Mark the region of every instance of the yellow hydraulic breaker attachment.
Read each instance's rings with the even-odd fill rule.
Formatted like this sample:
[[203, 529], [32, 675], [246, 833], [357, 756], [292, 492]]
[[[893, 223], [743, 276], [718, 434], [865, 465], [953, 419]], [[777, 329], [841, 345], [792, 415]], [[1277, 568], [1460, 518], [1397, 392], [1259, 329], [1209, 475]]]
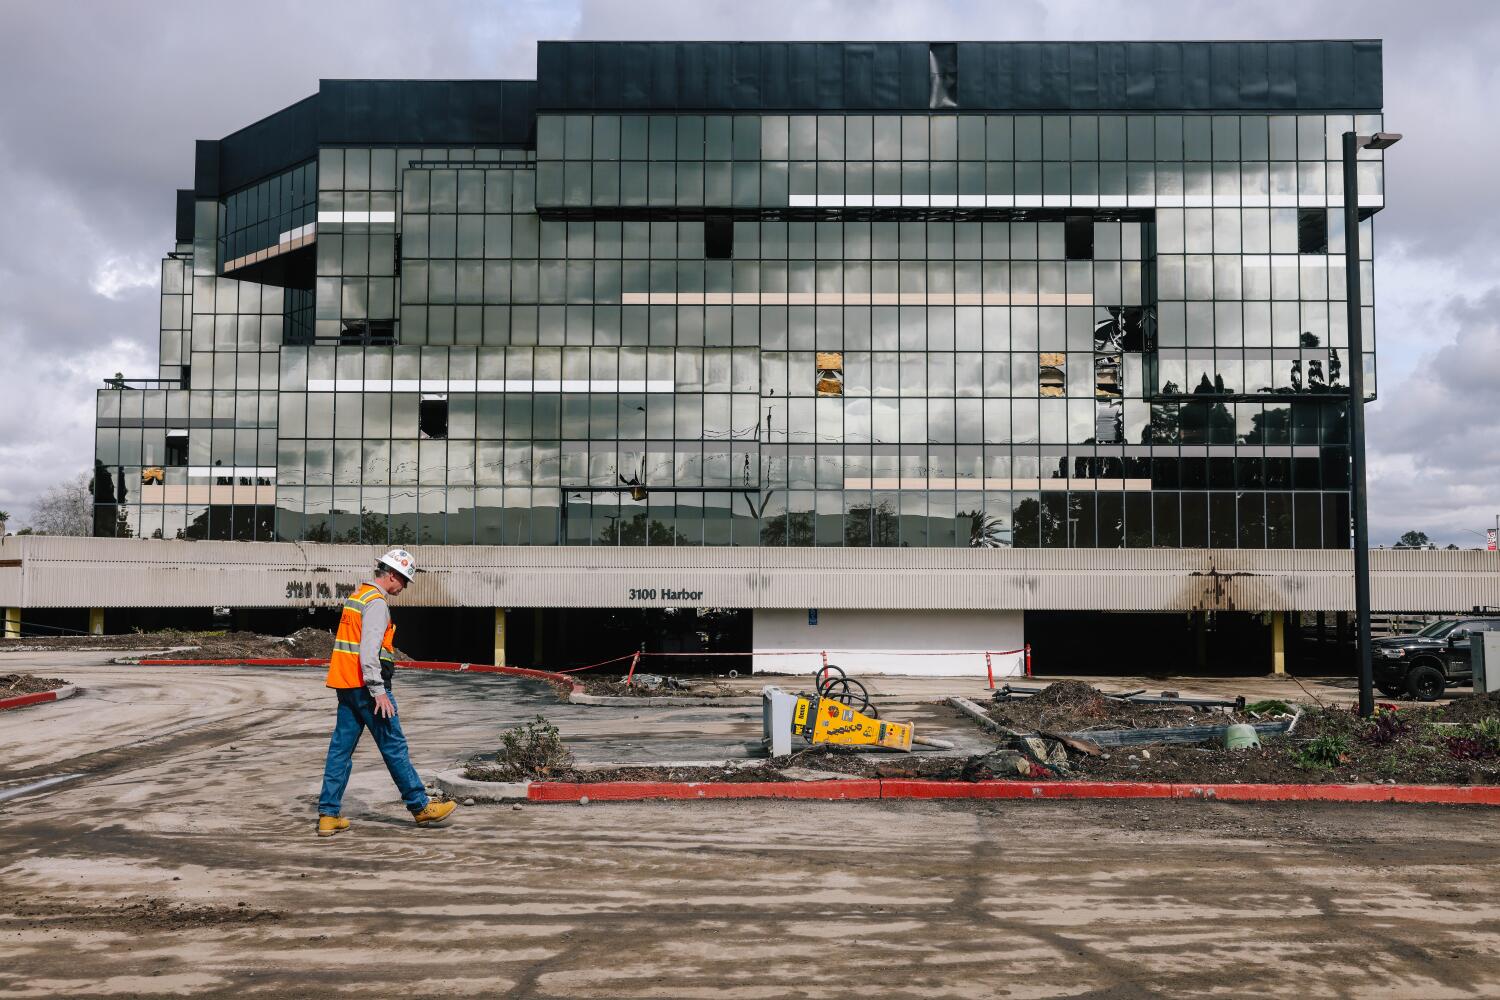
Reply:
[[793, 733], [813, 744], [833, 744], [853, 746], [875, 746], [910, 752], [913, 740], [913, 728], [911, 724], [884, 721], [865, 714], [838, 700], [816, 696], [798, 696], [793, 715]]
[[882, 720], [862, 683], [850, 677], [837, 666], [826, 664], [814, 676], [816, 692], [812, 694], [793, 694], [770, 685], [763, 689], [762, 742], [772, 756], [784, 756], [794, 752], [794, 744], [823, 744], [856, 748], [877, 748], [911, 753], [914, 744], [940, 749], [953, 749], [953, 743], [931, 737], [917, 738], [912, 724]]

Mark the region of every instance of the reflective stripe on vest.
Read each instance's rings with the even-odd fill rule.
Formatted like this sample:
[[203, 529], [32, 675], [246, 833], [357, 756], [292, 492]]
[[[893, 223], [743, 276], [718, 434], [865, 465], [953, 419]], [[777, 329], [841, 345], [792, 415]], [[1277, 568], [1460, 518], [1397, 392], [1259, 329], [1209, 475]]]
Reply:
[[[364, 609], [372, 600], [384, 598], [383, 592], [373, 585], [367, 583], [362, 585], [345, 601], [334, 642], [325, 686], [336, 688], [357, 688], [366, 686], [359, 661]], [[383, 667], [394, 665], [394, 622], [387, 626], [382, 639], [379, 658]]]

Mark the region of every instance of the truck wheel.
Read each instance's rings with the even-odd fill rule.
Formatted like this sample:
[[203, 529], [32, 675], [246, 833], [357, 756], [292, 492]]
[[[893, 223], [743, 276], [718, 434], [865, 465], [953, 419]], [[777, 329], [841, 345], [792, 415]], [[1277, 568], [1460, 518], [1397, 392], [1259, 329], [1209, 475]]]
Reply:
[[1421, 664], [1412, 667], [1407, 676], [1407, 691], [1414, 698], [1421, 701], [1433, 701], [1444, 693], [1446, 686], [1446, 681], [1441, 671], [1431, 665]]
[[1377, 686], [1381, 693], [1390, 698], [1396, 698], [1405, 693], [1405, 689], [1401, 685], [1393, 683], [1379, 683]]

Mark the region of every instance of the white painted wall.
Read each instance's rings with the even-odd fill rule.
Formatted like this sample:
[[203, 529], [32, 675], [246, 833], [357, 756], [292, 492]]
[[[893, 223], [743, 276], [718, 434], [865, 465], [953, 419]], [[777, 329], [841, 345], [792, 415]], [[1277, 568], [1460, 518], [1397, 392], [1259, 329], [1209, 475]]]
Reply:
[[[755, 672], [810, 673], [821, 665], [821, 651], [828, 651], [828, 661], [854, 674], [869, 673], [935, 676], [986, 676], [985, 653], [1020, 649], [1024, 646], [1023, 612], [1012, 610], [957, 611], [904, 611], [819, 609], [817, 625], [808, 625], [808, 609], [782, 610], [755, 609], [753, 615], [754, 668]], [[1023, 653], [991, 656], [995, 677], [1024, 676]]]

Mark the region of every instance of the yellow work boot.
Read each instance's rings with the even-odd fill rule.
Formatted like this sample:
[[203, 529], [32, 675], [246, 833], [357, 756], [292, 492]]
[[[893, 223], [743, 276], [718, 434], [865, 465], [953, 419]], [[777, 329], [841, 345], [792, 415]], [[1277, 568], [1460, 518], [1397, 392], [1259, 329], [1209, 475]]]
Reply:
[[349, 828], [350, 822], [346, 819], [339, 817], [320, 815], [318, 820], [317, 833], [318, 837], [331, 837]]
[[451, 800], [442, 802], [431, 801], [419, 812], [413, 815], [418, 826], [425, 826], [438, 824], [445, 820], [457, 807], [457, 803]]

